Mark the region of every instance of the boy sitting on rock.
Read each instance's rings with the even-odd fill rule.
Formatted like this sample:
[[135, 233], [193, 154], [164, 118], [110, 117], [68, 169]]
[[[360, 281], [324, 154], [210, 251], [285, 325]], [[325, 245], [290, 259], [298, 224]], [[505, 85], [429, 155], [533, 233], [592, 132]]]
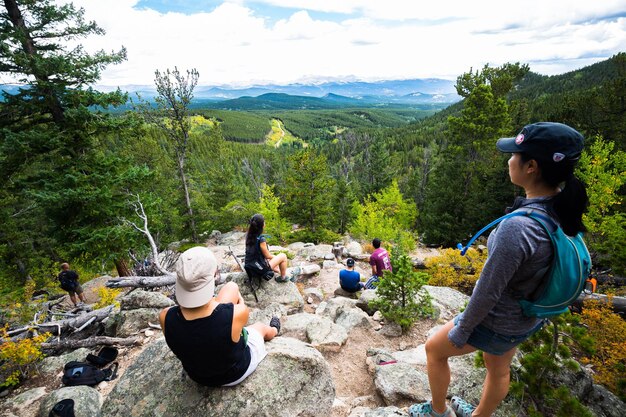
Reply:
[[346, 261], [347, 268], [340, 271], [339, 275], [340, 283], [341, 288], [345, 291], [349, 293], [354, 293], [361, 290], [365, 288], [364, 285], [360, 281], [360, 276], [359, 272], [355, 271], [354, 268], [355, 262], [353, 258], [348, 258]]

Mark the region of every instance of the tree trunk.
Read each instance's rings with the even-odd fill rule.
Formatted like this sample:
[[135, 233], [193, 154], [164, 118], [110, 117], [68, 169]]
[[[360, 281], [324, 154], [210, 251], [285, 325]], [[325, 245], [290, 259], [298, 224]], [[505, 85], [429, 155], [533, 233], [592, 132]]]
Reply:
[[[609, 303], [609, 297], [603, 294], [594, 293], [592, 294], [588, 294], [582, 293], [578, 298], [573, 305], [576, 309], [582, 310], [585, 301], [594, 300], [600, 301], [605, 303]], [[626, 314], [626, 297], [621, 297], [613, 296], [612, 299], [611, 306], [614, 312], [622, 315]]]
[[111, 305], [76, 317], [58, 321], [39, 324], [36, 327], [41, 331], [55, 332], [54, 334], [58, 335], [71, 328], [78, 328], [82, 326], [93, 318], [95, 318], [95, 321], [100, 321], [108, 317], [113, 309], [113, 305]]
[[119, 258], [114, 260], [114, 262], [118, 275], [118, 276], [122, 277], [131, 276], [131, 271], [125, 259], [121, 258]]
[[106, 345], [108, 346], [113, 345], [128, 346], [141, 344], [143, 338], [138, 336], [134, 336], [126, 338], [120, 338], [101, 336], [95, 336], [80, 340], [64, 340], [45, 343], [41, 344], [42, 349], [60, 350], [69, 348], [74, 349], [85, 347], [90, 347]]
[[188, 218], [189, 224], [191, 230], [193, 242], [198, 242], [198, 238], [196, 229], [194, 216], [190, 198], [186, 176], [184, 170], [184, 158], [181, 156], [179, 156], [179, 172], [181, 179], [183, 187]]
[[176, 280], [176, 275], [163, 275], [161, 276], [144, 277], [140, 276], [128, 276], [121, 278], [114, 278], [107, 281], [105, 286], [109, 288], [120, 288], [124, 287], [145, 288], [151, 288], [167, 286], [175, 284]]

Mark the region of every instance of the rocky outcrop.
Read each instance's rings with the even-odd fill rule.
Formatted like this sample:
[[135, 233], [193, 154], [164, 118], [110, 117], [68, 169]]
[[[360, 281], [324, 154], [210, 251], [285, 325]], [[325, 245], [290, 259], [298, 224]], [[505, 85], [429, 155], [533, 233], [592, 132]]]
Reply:
[[105, 331], [107, 335], [118, 337], [128, 337], [138, 332], [143, 329], [148, 328], [150, 323], [158, 324], [158, 314], [164, 308], [172, 306], [176, 303], [161, 293], [141, 290], [136, 290], [120, 299], [120, 311], [114, 314], [107, 323]]
[[286, 308], [289, 315], [302, 311], [304, 304], [304, 300], [296, 285], [291, 282], [279, 283], [274, 280], [266, 281], [261, 279], [260, 287], [257, 288], [259, 281], [254, 279], [255, 291], [259, 302], [257, 302], [248, 283], [248, 278], [246, 273], [234, 273], [229, 275], [228, 280], [234, 282], [239, 286], [239, 290], [244, 298], [247, 305], [253, 308], [263, 309], [273, 303], [283, 304]]
[[347, 417], [408, 417], [408, 413], [404, 410], [394, 406], [374, 408], [359, 406], [354, 408], [353, 408], [351, 412]]
[[58, 356], [52, 356], [44, 358], [38, 368], [40, 372], [45, 375], [55, 375], [62, 371], [64, 366], [67, 362], [74, 361], [84, 361], [89, 353], [91, 353], [91, 350], [86, 348], [80, 348], [68, 353]]
[[[421, 291], [427, 291], [432, 298], [432, 302], [435, 312], [435, 318], [442, 322], [446, 322], [452, 319], [464, 309], [469, 301], [469, 297], [457, 290], [450, 288], [424, 285]], [[418, 293], [418, 298], [421, 296]]]
[[304, 341], [308, 342], [317, 349], [321, 351], [339, 351], [348, 338], [348, 334], [345, 328], [334, 323], [328, 318], [306, 313], [301, 313], [288, 316], [283, 323], [282, 331], [284, 335], [297, 338]]
[[39, 387], [37, 388], [31, 389], [14, 396], [10, 401], [5, 403], [0, 409], [0, 415], [7, 417], [31, 415], [35, 413], [29, 412], [30, 407], [37, 403], [43, 397], [48, 393], [45, 387]]
[[291, 338], [279, 337], [266, 344], [268, 355], [253, 374], [236, 387], [209, 388], [198, 385], [186, 376], [179, 361], [171, 352], [162, 338], [147, 348], [125, 372], [106, 400], [102, 409], [102, 415], [130, 415], [134, 417], [153, 416], [189, 416], [210, 415], [227, 417], [232, 416], [312, 416], [329, 415], [335, 395], [335, 390], [328, 365], [320, 353], [307, 344]]
[[377, 310], [371, 305], [372, 301], [376, 299], [377, 295], [376, 290], [372, 289], [368, 289], [361, 292], [361, 294], [356, 304], [356, 306], [360, 308], [366, 312], [370, 316], [374, 314]]
[[354, 309], [356, 306], [356, 300], [354, 300], [342, 297], [332, 298], [325, 302], [321, 302], [316, 310], [316, 314], [326, 317], [335, 322], [338, 316], [343, 312], [347, 310]]
[[308, 262], [312, 262], [323, 261], [327, 255], [330, 255], [329, 259], [336, 259], [332, 251], [333, 247], [332, 245], [324, 244], [317, 245], [309, 246], [304, 246], [299, 250], [297, 252], [298, 256], [305, 258]]
[[135, 290], [120, 299], [120, 308], [122, 311], [146, 308], [162, 309], [168, 307], [173, 306], [175, 303], [163, 294], [159, 292], [139, 290]]
[[41, 401], [39, 411], [39, 417], [48, 417], [50, 411], [56, 403], [64, 399], [70, 399], [74, 400], [74, 412], [76, 416], [85, 417], [101, 417], [100, 409], [102, 404], [102, 396], [96, 389], [86, 386], [77, 386], [75, 387], [64, 387], [52, 392]]

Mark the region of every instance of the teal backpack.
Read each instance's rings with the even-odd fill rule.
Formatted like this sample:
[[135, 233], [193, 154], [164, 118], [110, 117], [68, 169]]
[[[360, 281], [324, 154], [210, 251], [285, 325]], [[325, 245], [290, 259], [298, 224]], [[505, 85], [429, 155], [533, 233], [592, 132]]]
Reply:
[[463, 256], [473, 242], [487, 230], [493, 227], [505, 219], [516, 216], [527, 216], [537, 221], [546, 231], [550, 237], [554, 251], [553, 261], [550, 266], [537, 272], [536, 276], [544, 275], [544, 279], [531, 300], [521, 299], [520, 304], [525, 315], [531, 317], [547, 318], [566, 312], [569, 306], [576, 300], [583, 290], [591, 269], [591, 257], [580, 233], [573, 237], [566, 235], [558, 224], [548, 216], [539, 213], [535, 210], [524, 210], [520, 209], [499, 218], [495, 220], [476, 233], [465, 246], [457, 245]]

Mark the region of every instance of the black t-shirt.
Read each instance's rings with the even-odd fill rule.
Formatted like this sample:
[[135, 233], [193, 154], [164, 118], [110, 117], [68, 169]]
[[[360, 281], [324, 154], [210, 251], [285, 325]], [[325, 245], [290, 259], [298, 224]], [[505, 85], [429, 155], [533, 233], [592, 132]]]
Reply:
[[191, 379], [202, 385], [211, 386], [219, 386], [233, 382], [240, 378], [246, 371], [251, 361], [251, 354], [243, 334], [237, 343], [232, 341], [232, 327], [234, 311], [233, 303], [224, 303], [217, 306], [209, 316], [192, 320], [186, 320], [177, 306], [170, 308], [166, 314], [164, 335], [167, 343], [171, 350], [178, 358]]

